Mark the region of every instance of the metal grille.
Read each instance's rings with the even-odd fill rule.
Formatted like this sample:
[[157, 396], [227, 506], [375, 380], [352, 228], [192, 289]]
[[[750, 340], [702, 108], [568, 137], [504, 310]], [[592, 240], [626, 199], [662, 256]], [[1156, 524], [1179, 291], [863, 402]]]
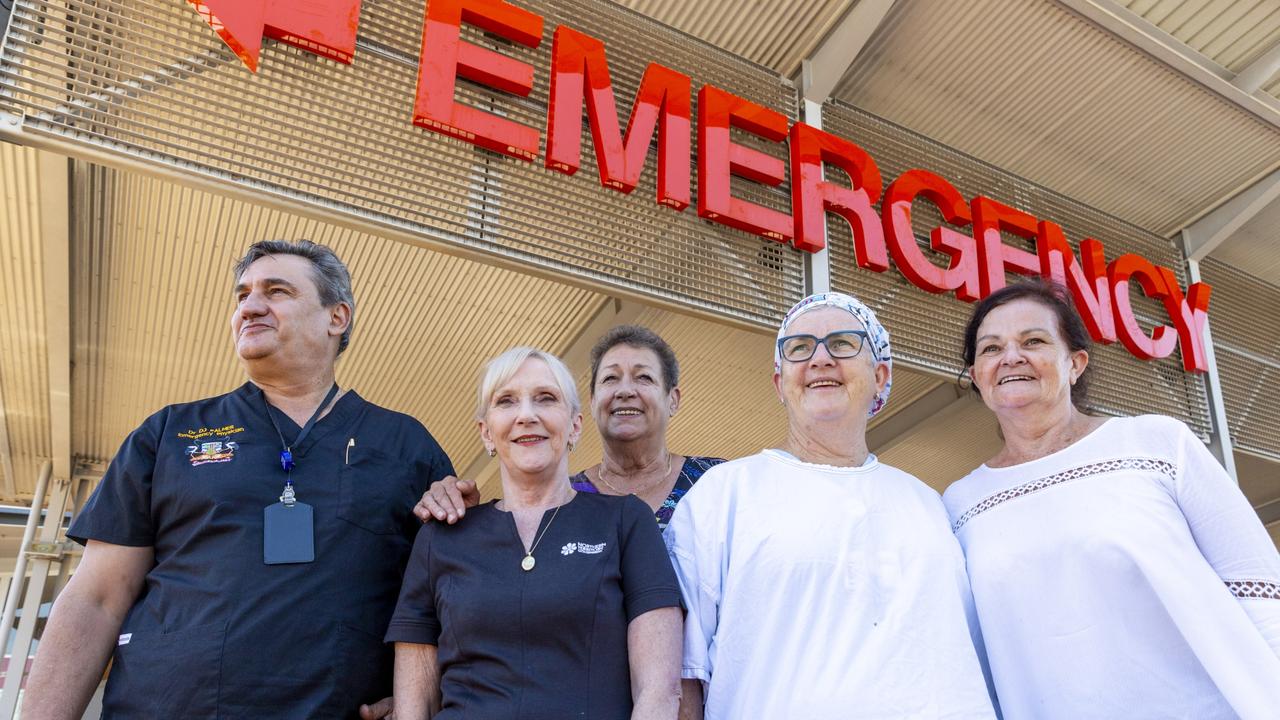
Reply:
[[1229, 432], [1236, 448], [1280, 460], [1280, 373], [1280, 288], [1257, 279], [1225, 263], [1207, 258], [1200, 266], [1203, 277], [1213, 288], [1209, 313], [1215, 353], [1227, 411]]
[[[1102, 240], [1110, 258], [1131, 251], [1178, 272], [1180, 282], [1185, 283], [1184, 260], [1171, 242], [849, 105], [833, 101], [824, 104], [823, 129], [855, 142], [868, 151], [877, 162], [886, 186], [905, 170], [918, 167], [935, 172], [950, 181], [967, 199], [980, 194], [1060, 224], [1074, 249], [1083, 236]], [[954, 378], [961, 370], [962, 333], [972, 307], [949, 294], [934, 295], [918, 290], [894, 269], [880, 274], [856, 267], [850, 230], [843, 220], [828, 215], [833, 287], [849, 291], [867, 301], [893, 333], [895, 356], [914, 366]], [[1180, 418], [1203, 436], [1210, 432], [1204, 383], [1201, 375], [1183, 372], [1177, 353], [1160, 361], [1140, 362], [1118, 344], [1096, 346], [1091, 358], [1096, 367], [1090, 399], [1095, 411], [1115, 415], [1161, 413]], [[943, 221], [931, 203], [919, 202], [912, 210], [916, 236], [927, 257], [941, 257], [929, 249], [928, 231]], [[1168, 321], [1162, 306], [1136, 292], [1133, 297], [1134, 310], [1145, 327]], [[1005, 234], [1004, 242], [1034, 252], [1033, 243]], [[835, 181], [850, 182], [839, 170], [827, 169]]]
[[[771, 325], [802, 294], [801, 254], [782, 245], [698, 219], [692, 208], [679, 213], [656, 204], [653, 155], [637, 189], [628, 196], [600, 186], [585, 122], [583, 165], [574, 177], [533, 164], [507, 158], [411, 125], [423, 15], [422, 0], [365, 1], [354, 65], [343, 65], [267, 40], [258, 75], [250, 74], [186, 3], [175, 0], [18, 1], [0, 63], [0, 109], [20, 113], [21, 131], [72, 155], [87, 150], [235, 185], [318, 212], [338, 213], [366, 226], [380, 226], [446, 250], [483, 255], [511, 266], [576, 279], [581, 285], [612, 288], [757, 325]], [[552, 32], [561, 23], [605, 40], [623, 122], [648, 61], [658, 61], [693, 78], [695, 89], [708, 82], [795, 118], [796, 102], [793, 85], [777, 75], [615, 5], [597, 0], [533, 0], [519, 4], [545, 17], [544, 39], [537, 51], [514, 46], [469, 27], [465, 37], [533, 65], [536, 83], [529, 98], [517, 98], [460, 80], [459, 101], [539, 128], [544, 126]], [[786, 208], [790, 185], [768, 188], [742, 181], [737, 194], [773, 207]], [[778, 143], [766, 150], [780, 157], [786, 148]]]

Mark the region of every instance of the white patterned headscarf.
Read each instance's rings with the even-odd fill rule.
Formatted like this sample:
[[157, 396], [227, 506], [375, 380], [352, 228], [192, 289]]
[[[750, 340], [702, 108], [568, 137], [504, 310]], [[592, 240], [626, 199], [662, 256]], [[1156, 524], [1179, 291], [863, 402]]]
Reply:
[[[890, 392], [892, 381], [892, 358], [889, 334], [871, 309], [855, 298], [847, 294], [835, 292], [811, 294], [796, 304], [786, 313], [777, 334], [779, 341], [788, 334], [788, 328], [799, 316], [809, 311], [823, 307], [831, 307], [847, 311], [859, 321], [868, 334], [867, 342], [874, 361], [884, 365], [890, 370], [890, 376], [883, 389], [878, 393], [869, 410], [868, 417], [873, 417], [886, 405]], [[781, 355], [776, 342], [774, 351], [775, 373], [781, 373]]]

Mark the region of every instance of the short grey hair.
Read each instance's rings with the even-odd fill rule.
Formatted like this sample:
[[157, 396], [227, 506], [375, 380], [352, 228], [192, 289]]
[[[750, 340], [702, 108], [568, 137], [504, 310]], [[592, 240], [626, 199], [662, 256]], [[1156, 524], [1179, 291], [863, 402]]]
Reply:
[[572, 415], [581, 413], [581, 405], [575, 381], [571, 372], [557, 356], [539, 349], [527, 346], [519, 346], [508, 350], [492, 359], [485, 365], [478, 391], [475, 419], [479, 421], [483, 419], [496, 391], [511, 379], [527, 359], [537, 359], [543, 361], [551, 371], [562, 396], [568, 404]]
[[313, 278], [322, 306], [327, 308], [345, 302], [352, 312], [347, 328], [341, 337], [338, 351], [339, 355], [348, 347], [353, 329], [356, 306], [352, 290], [350, 274], [346, 266], [329, 247], [307, 240], [290, 241], [282, 240], [266, 240], [253, 243], [246, 253], [235, 265], [233, 271], [234, 279], [237, 283], [249, 266], [261, 258], [273, 255], [294, 255], [308, 260], [312, 264]]

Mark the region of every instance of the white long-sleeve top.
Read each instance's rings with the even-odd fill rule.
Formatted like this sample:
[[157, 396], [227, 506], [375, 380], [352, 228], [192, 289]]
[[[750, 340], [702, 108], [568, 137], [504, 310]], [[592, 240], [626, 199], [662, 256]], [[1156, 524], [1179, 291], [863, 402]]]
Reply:
[[992, 718], [994, 713], [975, 642], [976, 625], [962, 554], [951, 532], [938, 494], [914, 477], [869, 458], [863, 466], [851, 468], [807, 464], [782, 451], [770, 450], [711, 468], [677, 506], [666, 536], [687, 605], [683, 677], [703, 680], [706, 693], [705, 717], [709, 720], [847, 720], [855, 718]]
[[943, 499], [964, 550], [992, 673], [1005, 718], [1025, 718], [1280, 718], [1280, 556], [1245, 497], [1208, 450], [1181, 422], [1166, 416], [1114, 418], [1068, 448], [1031, 462], [1005, 468], [981, 467], [947, 489]]

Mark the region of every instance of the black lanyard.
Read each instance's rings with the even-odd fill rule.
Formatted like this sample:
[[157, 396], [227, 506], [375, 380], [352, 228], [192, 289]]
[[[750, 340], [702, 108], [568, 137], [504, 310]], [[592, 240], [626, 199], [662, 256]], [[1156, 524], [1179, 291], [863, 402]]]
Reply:
[[309, 419], [302, 427], [300, 432], [293, 443], [286, 443], [282, 432], [271, 411], [271, 407], [263, 391], [262, 395], [268, 418], [277, 432], [282, 448], [280, 455], [280, 463], [286, 474], [286, 486], [281, 501], [289, 505], [293, 504], [294, 493], [292, 488], [291, 471], [295, 465], [291, 449], [292, 445], [300, 445], [313, 429], [320, 416], [340, 389], [335, 382], [322, 402]]

